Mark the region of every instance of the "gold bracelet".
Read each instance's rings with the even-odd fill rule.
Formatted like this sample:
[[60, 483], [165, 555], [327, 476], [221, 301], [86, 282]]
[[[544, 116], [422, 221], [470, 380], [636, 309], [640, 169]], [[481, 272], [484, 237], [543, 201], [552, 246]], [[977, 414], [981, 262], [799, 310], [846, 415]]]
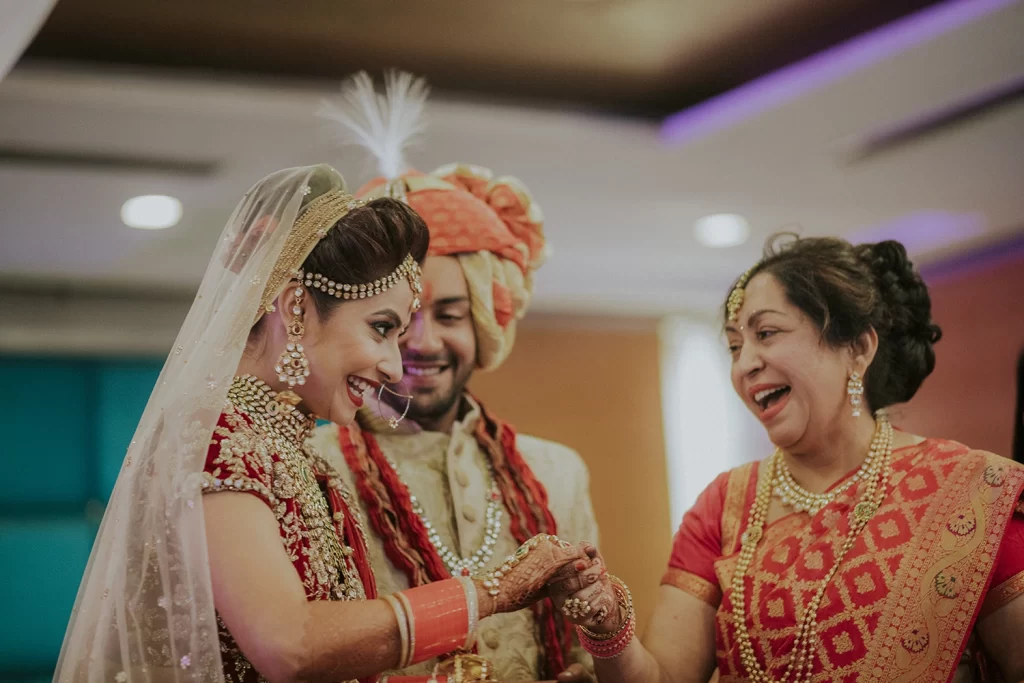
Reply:
[[618, 597], [618, 606], [625, 610], [625, 614], [619, 627], [616, 631], [607, 634], [594, 632], [583, 626], [578, 626], [588, 638], [598, 641], [606, 640], [610, 640], [620, 635], [628, 626], [634, 615], [634, 608], [631, 593], [626, 585], [617, 577], [613, 575], [609, 575], [613, 587]]

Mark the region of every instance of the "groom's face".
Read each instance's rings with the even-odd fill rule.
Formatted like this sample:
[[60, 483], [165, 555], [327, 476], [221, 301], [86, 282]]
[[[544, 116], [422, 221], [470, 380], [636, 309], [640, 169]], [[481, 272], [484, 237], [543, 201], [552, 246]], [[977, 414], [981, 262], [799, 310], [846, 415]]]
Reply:
[[402, 388], [413, 397], [410, 404], [408, 418], [418, 422], [429, 422], [445, 415], [457, 404], [466, 387], [475, 366], [477, 348], [474, 328], [471, 316], [469, 290], [460, 264], [455, 256], [431, 256], [424, 261], [422, 278], [424, 287], [421, 310], [413, 316], [409, 329], [402, 341], [402, 356], [405, 379]]

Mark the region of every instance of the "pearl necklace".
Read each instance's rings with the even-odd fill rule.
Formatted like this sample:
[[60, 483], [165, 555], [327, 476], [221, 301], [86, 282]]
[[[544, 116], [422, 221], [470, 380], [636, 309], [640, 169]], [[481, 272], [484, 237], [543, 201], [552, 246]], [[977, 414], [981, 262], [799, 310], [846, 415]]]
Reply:
[[447, 567], [452, 576], [468, 576], [478, 573], [484, 569], [493, 557], [494, 548], [500, 536], [503, 514], [502, 497], [493, 471], [489, 465], [491, 480], [487, 495], [487, 506], [485, 512], [485, 534], [481, 545], [470, 557], [463, 557], [451, 549], [443, 542], [416, 496], [412, 495], [408, 485], [402, 478], [396, 462], [387, 456], [388, 462], [397, 477], [410, 495], [411, 507], [426, 529], [429, 540]]
[[844, 482], [827, 492], [817, 493], [809, 491], [798, 484], [793, 477], [784, 459], [780, 456], [772, 481], [772, 495], [780, 500], [782, 504], [791, 507], [797, 512], [807, 511], [812, 517], [822, 508], [835, 501], [838, 496], [862, 479], [871, 479], [877, 475], [882, 459], [880, 433], [876, 428], [868, 454], [859, 469]]
[[[853, 546], [860, 532], [877, 512], [885, 496], [891, 470], [893, 430], [885, 415], [879, 415], [872, 446], [881, 452], [880, 463], [873, 475], [865, 479], [865, 488], [860, 500], [850, 513], [849, 530], [833, 565], [819, 586], [799, 622], [791, 656], [785, 672], [778, 683], [784, 683], [793, 674], [793, 681], [811, 681], [813, 666], [812, 646], [817, 637], [816, 617], [825, 590], [836, 574], [845, 556]], [[741, 536], [741, 548], [731, 583], [732, 594], [730, 598], [741, 662], [753, 683], [777, 683], [758, 662], [751, 639], [746, 620], [745, 578], [752, 565], [757, 546], [763, 535], [776, 471], [784, 464], [781, 450], [777, 450], [767, 462], [768, 471], [759, 483], [754, 503], [750, 511], [747, 529]]]

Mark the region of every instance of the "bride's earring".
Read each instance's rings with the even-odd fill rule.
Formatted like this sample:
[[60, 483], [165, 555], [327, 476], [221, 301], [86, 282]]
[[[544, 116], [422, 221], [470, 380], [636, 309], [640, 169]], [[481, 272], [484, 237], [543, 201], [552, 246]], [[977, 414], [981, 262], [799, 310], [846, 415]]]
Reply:
[[864, 386], [861, 377], [858, 372], [852, 372], [848, 380], [847, 391], [850, 403], [853, 406], [852, 415], [858, 418], [861, 414], [860, 406], [862, 402], [862, 396], [864, 392]]
[[310, 375], [309, 362], [301, 343], [304, 332], [303, 314], [304, 310], [302, 305], [305, 292], [302, 287], [297, 287], [294, 293], [294, 302], [292, 308], [292, 320], [287, 327], [288, 342], [275, 367], [279, 380], [291, 387], [305, 384], [306, 378]]

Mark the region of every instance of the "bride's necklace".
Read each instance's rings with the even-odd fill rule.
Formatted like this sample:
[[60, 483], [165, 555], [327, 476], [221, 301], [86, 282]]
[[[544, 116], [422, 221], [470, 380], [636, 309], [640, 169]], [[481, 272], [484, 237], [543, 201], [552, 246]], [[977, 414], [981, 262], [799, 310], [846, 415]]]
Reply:
[[444, 543], [428, 518], [424, 509], [402, 478], [397, 464], [389, 456], [387, 460], [396, 476], [409, 493], [412, 510], [424, 525], [430, 542], [447, 567], [452, 576], [468, 576], [479, 573], [486, 568], [493, 556], [495, 546], [500, 535], [503, 513], [502, 499], [493, 470], [489, 466], [491, 482], [488, 488], [484, 538], [480, 547], [468, 557], [463, 557], [450, 548]]
[[254, 376], [246, 374], [234, 377], [228, 391], [228, 400], [262, 422], [276, 434], [283, 436], [301, 449], [306, 439], [316, 425], [315, 419], [302, 413], [296, 405], [301, 401], [292, 391], [277, 392], [264, 382]]
[[816, 493], [809, 491], [798, 484], [793, 477], [780, 452], [775, 455], [777, 462], [772, 479], [772, 496], [780, 500], [783, 505], [790, 507], [797, 512], [807, 511], [812, 517], [822, 508], [835, 501], [839, 495], [863, 479], [869, 480], [876, 476], [881, 465], [883, 453], [879, 430], [876, 428], [868, 454], [860, 467], [854, 474], [841, 484], [826, 492]]
[[[885, 496], [891, 471], [893, 429], [884, 414], [878, 416], [872, 447], [877, 453], [879, 463], [870, 476], [862, 477], [866, 483], [861, 498], [850, 514], [848, 533], [833, 565], [817, 589], [798, 624], [792, 652], [786, 669], [779, 683], [784, 683], [793, 674], [793, 681], [811, 681], [813, 666], [812, 647], [817, 635], [816, 616], [826, 588], [834, 577], [845, 556], [853, 546], [859, 533], [875, 514]], [[777, 450], [766, 463], [768, 470], [759, 483], [754, 503], [750, 511], [747, 529], [741, 536], [741, 548], [731, 583], [732, 594], [730, 598], [741, 662], [754, 683], [776, 683], [758, 661], [747, 626], [745, 590], [747, 573], [752, 565], [757, 546], [763, 535], [776, 474], [784, 463], [781, 450]]]

